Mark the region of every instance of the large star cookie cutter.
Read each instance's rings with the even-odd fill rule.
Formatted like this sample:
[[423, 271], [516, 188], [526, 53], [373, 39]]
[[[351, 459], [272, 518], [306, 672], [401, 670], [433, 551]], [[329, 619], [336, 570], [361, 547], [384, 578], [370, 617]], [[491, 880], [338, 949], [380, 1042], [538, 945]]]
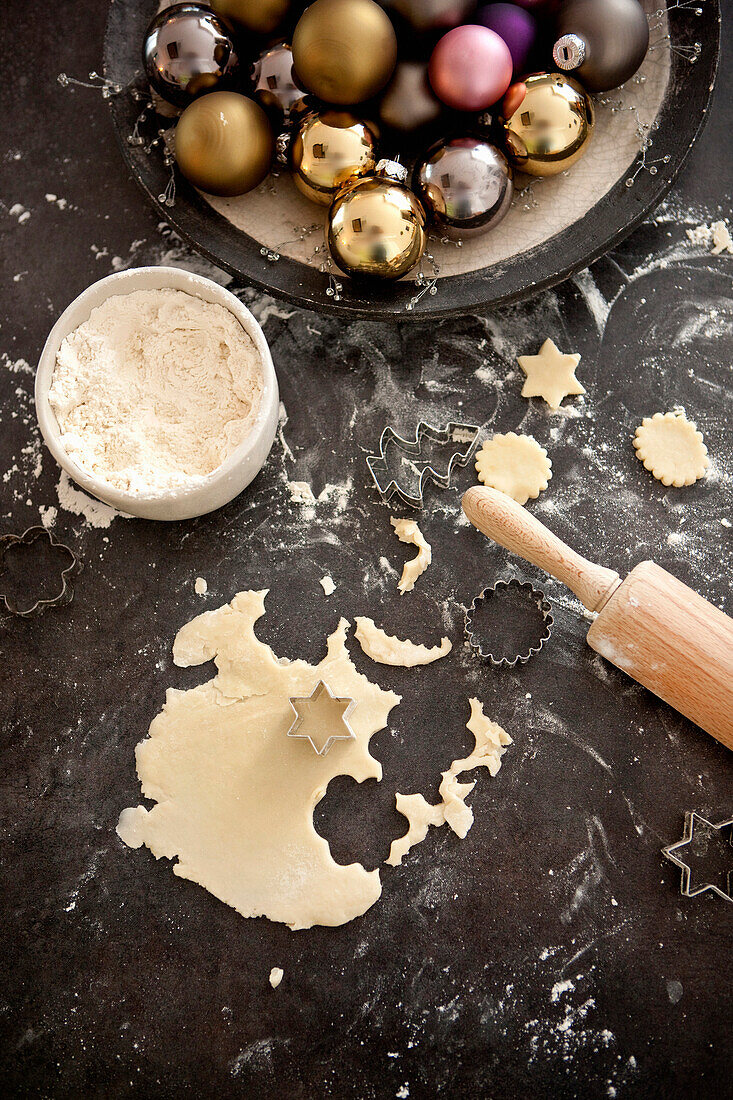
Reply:
[[[289, 698], [289, 702], [295, 715], [295, 719], [287, 731], [287, 737], [307, 739], [318, 756], [326, 756], [335, 740], [352, 740], [356, 737], [347, 719], [356, 705], [353, 698], [335, 696], [324, 681], [318, 680], [310, 696]], [[320, 703], [325, 695], [327, 708], [333, 712], [333, 717], [326, 726], [321, 717], [309, 715], [310, 705]]]
[[[423, 421], [419, 421], [414, 440], [404, 439], [390, 426], [385, 427], [380, 438], [378, 454], [368, 454], [366, 461], [376, 488], [385, 503], [395, 496], [408, 506], [417, 509], [423, 506], [425, 485], [431, 481], [441, 488], [449, 488], [453, 468], [467, 465], [473, 455], [480, 429], [477, 425], [451, 422], [444, 428], [438, 428]], [[442, 473], [433, 463], [420, 461], [427, 443], [446, 447], [447, 461], [443, 464]], [[391, 469], [388, 452], [395, 449], [400, 453], [400, 472]], [[409, 476], [413, 482], [411, 487], [406, 480]]]
[[[680, 891], [683, 896], [693, 897], [709, 890], [728, 901], [733, 903], [733, 851], [731, 855], [731, 870], [727, 872], [725, 890], [715, 883], [704, 881], [692, 887], [692, 866], [680, 856], [679, 852], [693, 842], [696, 824], [716, 834], [729, 827], [733, 827], [733, 817], [714, 825], [694, 811], [686, 811], [685, 816], [685, 826], [682, 840], [662, 848], [662, 854], [682, 870]], [[733, 828], [728, 842], [733, 846]]]
[[[542, 591], [536, 589], [528, 582], [512, 578], [498, 582], [494, 585], [484, 588], [473, 600], [464, 617], [464, 631], [466, 639], [473, 652], [483, 659], [487, 660], [495, 667], [515, 668], [518, 663], [524, 664], [541, 651], [545, 643], [550, 637], [553, 618], [551, 605]], [[526, 650], [510, 657], [496, 655], [485, 647], [477, 639], [474, 627], [474, 617], [481, 604], [489, 599], [500, 598], [507, 589], [513, 589], [526, 595], [528, 601], [535, 604], [541, 617], [541, 632], [536, 642]]]
[[[71, 602], [74, 592], [71, 578], [82, 570], [80, 560], [70, 547], [57, 541], [45, 527], [33, 526], [20, 535], [8, 534], [0, 536], [0, 609], [15, 616], [25, 618], [39, 614], [49, 609], [63, 606]], [[40, 539], [46, 539], [50, 547], [69, 556], [69, 564], [61, 570], [59, 577], [60, 589], [54, 596], [36, 599], [28, 608], [21, 608], [13, 597], [2, 591], [2, 576], [6, 569], [5, 558], [8, 550], [16, 545], [31, 546]]]

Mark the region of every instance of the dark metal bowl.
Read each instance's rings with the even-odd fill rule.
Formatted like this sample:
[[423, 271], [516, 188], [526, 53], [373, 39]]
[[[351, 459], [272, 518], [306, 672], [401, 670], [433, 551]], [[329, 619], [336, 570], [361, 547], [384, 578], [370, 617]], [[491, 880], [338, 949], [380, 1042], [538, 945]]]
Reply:
[[[622, 178], [586, 214], [561, 233], [494, 266], [440, 279], [438, 295], [425, 295], [410, 312], [405, 308], [417, 290], [413, 281], [370, 287], [367, 298], [363, 289], [343, 276], [340, 302], [327, 295], [328, 278], [317, 269], [283, 256], [274, 264], [261, 254], [261, 244], [216, 213], [185, 180], [179, 179], [175, 206], [169, 207], [159, 201], [169, 179], [161, 156], [146, 155], [141, 148], [128, 143], [140, 105], [125, 92], [109, 98], [114, 125], [126, 163], [157, 211], [193, 247], [243, 283], [255, 285], [280, 298], [309, 309], [371, 319], [417, 319], [458, 315], [520, 300], [561, 282], [615, 246], [659, 203], [671, 187], [706, 119], [717, 68], [720, 36], [720, 8], [718, 0], [700, 0], [701, 15], [685, 8], [668, 11], [672, 46], [700, 41], [703, 49], [694, 65], [672, 50], [670, 81], [658, 114], [653, 144], [657, 173], [640, 172], [633, 187], [626, 187]], [[152, 13], [149, 0], [114, 0], [110, 7], [105, 42], [105, 72], [120, 84], [143, 87], [139, 46]]]

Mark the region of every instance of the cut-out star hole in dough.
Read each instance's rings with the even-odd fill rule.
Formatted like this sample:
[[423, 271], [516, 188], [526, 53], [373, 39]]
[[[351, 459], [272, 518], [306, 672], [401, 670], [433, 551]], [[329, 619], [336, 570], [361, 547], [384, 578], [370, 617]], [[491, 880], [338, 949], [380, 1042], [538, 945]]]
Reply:
[[336, 740], [349, 740], [355, 737], [347, 718], [355, 706], [353, 699], [335, 697], [323, 681], [319, 681], [315, 686], [312, 693], [306, 697], [291, 697], [289, 701], [296, 717], [286, 734], [291, 737], [307, 739], [317, 755], [325, 755]]
[[[155, 856], [175, 860], [174, 874], [198, 883], [246, 917], [264, 916], [297, 929], [320, 925], [338, 926], [364, 913], [381, 896], [380, 874], [353, 863], [344, 867], [332, 859], [328, 843], [314, 830], [313, 811], [334, 776], [347, 774], [358, 782], [383, 776], [380, 763], [369, 754], [369, 739], [387, 724], [388, 714], [401, 698], [373, 684], [353, 666], [345, 645], [349, 623], [343, 618], [328, 639], [326, 654], [317, 665], [279, 657], [255, 636], [254, 625], [264, 613], [265, 592], [241, 592], [229, 604], [196, 617], [179, 631], [174, 644], [174, 662], [183, 668], [215, 660], [218, 672], [212, 680], [186, 691], [169, 689], [164, 707], [135, 751], [143, 795], [157, 803], [149, 810], [142, 805], [122, 811], [117, 832], [132, 848], [145, 844]], [[289, 698], [308, 695], [321, 678], [338, 695], [356, 701], [351, 721], [354, 737], [324, 757], [316, 755], [306, 741], [285, 736], [293, 718]]]
[[575, 353], [568, 354], [560, 352], [553, 340], [547, 338], [541, 348], [539, 354], [519, 356], [517, 360], [526, 377], [521, 394], [525, 397], [542, 397], [553, 410], [558, 410], [564, 397], [585, 394], [586, 390], [574, 374], [582, 356]]
[[552, 464], [545, 450], [530, 436], [511, 433], [497, 434], [485, 442], [477, 454], [476, 469], [481, 482], [510, 496], [518, 503], [523, 505], [531, 498], [537, 498], [540, 492], [547, 488], [551, 473]]
[[636, 453], [646, 469], [666, 486], [681, 487], [691, 485], [704, 476], [710, 464], [702, 435], [693, 423], [687, 419], [683, 412], [666, 412], [643, 418], [641, 426], [637, 428], [633, 442]]
[[412, 590], [418, 577], [422, 575], [431, 563], [432, 557], [431, 546], [425, 539], [416, 521], [408, 519], [397, 519], [392, 517], [390, 521], [400, 541], [406, 544], [415, 545], [418, 549], [418, 554], [412, 559], [405, 563], [398, 587], [401, 595]]

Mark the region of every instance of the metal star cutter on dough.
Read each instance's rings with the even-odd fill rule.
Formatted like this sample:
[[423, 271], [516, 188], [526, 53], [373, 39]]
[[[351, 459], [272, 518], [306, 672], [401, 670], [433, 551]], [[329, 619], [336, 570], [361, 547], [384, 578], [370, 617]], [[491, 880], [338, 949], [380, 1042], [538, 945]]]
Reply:
[[[8, 534], [0, 536], [0, 609], [18, 617], [26, 618], [39, 614], [48, 609], [63, 606], [71, 602], [73, 595], [72, 577], [81, 571], [81, 562], [75, 553], [67, 546], [55, 540], [48, 530], [41, 526], [33, 526], [20, 535]], [[46, 540], [51, 548], [68, 557], [68, 564], [60, 570], [59, 579], [60, 589], [54, 596], [38, 598], [30, 603], [28, 607], [21, 607], [15, 599], [3, 590], [2, 577], [6, 570], [6, 553], [14, 546], [30, 547], [40, 539]]]
[[[318, 756], [324, 756], [330, 749], [334, 741], [355, 739], [355, 735], [348, 721], [348, 717], [355, 707], [355, 702], [352, 698], [334, 696], [327, 684], [319, 679], [309, 697], [290, 697], [289, 702], [295, 714], [295, 719], [287, 731], [287, 736], [307, 739]], [[323, 711], [329, 711], [327, 718]]]
[[[425, 486], [430, 480], [440, 488], [449, 488], [453, 468], [467, 465], [473, 455], [480, 428], [471, 424], [451, 422], [441, 429], [420, 420], [417, 427], [415, 440], [407, 440], [397, 434], [391, 426], [385, 427], [380, 437], [379, 453], [367, 455], [366, 461], [376, 487], [383, 501], [387, 502], [395, 495], [408, 506], [417, 509], [423, 507]], [[421, 457], [430, 445], [445, 449], [444, 459], [439, 468], [436, 460], [430, 461]], [[393, 462], [396, 454], [399, 462]]]
[[713, 834], [720, 834], [724, 829], [731, 828], [728, 845], [733, 845], [733, 817], [714, 825], [692, 810], [685, 813], [685, 827], [683, 837], [680, 841], [662, 848], [662, 854], [682, 870], [680, 893], [687, 897], [693, 897], [709, 890], [728, 901], [733, 903], [733, 852], [731, 853], [730, 868], [725, 877], [726, 889], [712, 882], [701, 881], [700, 885], [692, 886], [692, 865], [684, 860], [679, 853], [694, 842], [696, 825], [708, 830]]
[[[464, 617], [464, 632], [469, 645], [475, 654], [487, 660], [495, 667], [515, 668], [518, 663], [524, 664], [533, 656], [539, 653], [550, 636], [553, 619], [551, 606], [544, 593], [536, 589], [528, 582], [512, 578], [498, 582], [494, 585], [484, 588], [473, 600]], [[541, 617], [541, 631], [536, 641], [524, 652], [520, 652], [513, 656], [498, 656], [478, 642], [474, 624], [474, 618], [481, 605], [487, 600], [501, 599], [503, 594], [511, 589], [521, 592], [529, 602], [534, 603]]]

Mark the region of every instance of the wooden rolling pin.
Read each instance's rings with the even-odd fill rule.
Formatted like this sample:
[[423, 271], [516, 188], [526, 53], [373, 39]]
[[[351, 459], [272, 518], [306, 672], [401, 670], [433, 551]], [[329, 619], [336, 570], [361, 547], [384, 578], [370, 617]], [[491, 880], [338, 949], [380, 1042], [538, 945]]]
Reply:
[[733, 620], [650, 560], [638, 564], [622, 582], [617, 573], [587, 560], [568, 547], [529, 512], [506, 495], [490, 488], [475, 485], [465, 493], [462, 503], [465, 514], [475, 527], [500, 545], [546, 571], [570, 588], [589, 611], [599, 612], [588, 633], [587, 642], [598, 653], [733, 750]]

